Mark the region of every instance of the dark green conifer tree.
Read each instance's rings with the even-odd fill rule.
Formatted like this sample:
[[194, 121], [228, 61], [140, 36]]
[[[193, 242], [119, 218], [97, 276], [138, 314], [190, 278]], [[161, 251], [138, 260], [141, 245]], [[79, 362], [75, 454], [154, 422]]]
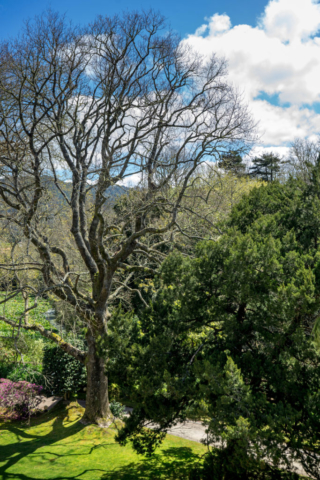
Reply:
[[252, 165], [249, 169], [249, 175], [253, 177], [257, 177], [264, 181], [271, 182], [275, 180], [281, 169], [281, 159], [276, 155], [272, 153], [265, 153], [258, 157], [255, 157], [252, 161]]
[[[124, 444], [130, 437], [136, 449], [142, 453], [149, 452], [162, 440], [163, 435], [174, 422], [188, 418], [206, 419], [208, 426], [208, 440], [218, 448], [213, 448], [206, 464], [210, 471], [207, 476], [204, 470], [193, 478], [239, 480], [284, 478], [276, 471], [280, 463], [290, 469], [295, 461], [299, 461], [309, 475], [319, 480], [320, 430], [320, 356], [311, 331], [320, 313], [320, 288], [319, 207], [319, 174], [315, 171], [313, 185], [291, 180], [286, 184], [273, 183], [254, 189], [235, 207], [225, 228], [226, 233], [216, 242], [200, 242], [194, 259], [175, 253], [164, 262], [158, 280], [158, 288], [152, 302], [131, 329], [132, 321], [119, 314], [114, 325], [110, 325], [109, 344], [101, 347], [112, 353], [113, 362], [108, 365], [110, 380], [116, 379], [135, 405], [133, 413], [125, 422], [125, 426], [117, 437]], [[116, 338], [120, 330], [126, 339], [119, 350]], [[143, 429], [147, 422], [158, 424], [157, 428], [151, 431]]]
[[223, 169], [225, 172], [234, 174], [237, 176], [241, 176], [245, 175], [246, 169], [246, 165], [245, 165], [241, 156], [237, 151], [229, 151], [221, 156], [221, 160], [218, 163], [219, 168]]

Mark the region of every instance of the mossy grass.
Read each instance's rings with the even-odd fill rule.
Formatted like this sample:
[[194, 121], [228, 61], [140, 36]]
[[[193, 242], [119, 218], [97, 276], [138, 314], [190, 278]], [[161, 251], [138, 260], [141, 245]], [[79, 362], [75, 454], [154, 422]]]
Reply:
[[130, 446], [122, 447], [114, 440], [118, 425], [113, 424], [107, 429], [91, 425], [86, 426], [80, 423], [84, 410], [74, 402], [66, 406], [61, 404], [51, 412], [32, 419], [30, 427], [20, 422], [5, 422], [0, 420], [0, 480], [36, 480], [40, 479], [61, 480], [77, 479], [84, 480], [107, 480], [186, 479], [190, 469], [206, 451], [205, 445], [168, 435], [162, 446], [150, 459], [136, 454]]
[[51, 411], [32, 418], [30, 426], [22, 422], [6, 421], [0, 417], [0, 480], [135, 480], [158, 480], [162, 479], [171, 480], [187, 480], [189, 471], [194, 468], [207, 450], [204, 445], [177, 437], [168, 435], [163, 444], [150, 459], [135, 453], [131, 446], [121, 447], [114, 439], [117, 429], [121, 425], [113, 423], [109, 428], [101, 428], [95, 425], [84, 425], [80, 421], [85, 411], [76, 401], [68, 405], [60, 404]]

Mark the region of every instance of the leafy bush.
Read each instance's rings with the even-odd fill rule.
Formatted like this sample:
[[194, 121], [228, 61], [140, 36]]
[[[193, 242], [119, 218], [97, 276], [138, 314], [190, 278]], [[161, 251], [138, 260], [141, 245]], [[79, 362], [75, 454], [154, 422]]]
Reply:
[[26, 381], [30, 383], [35, 383], [44, 387], [46, 383], [46, 379], [41, 372], [41, 366], [39, 365], [20, 364], [14, 362], [10, 363], [4, 362], [5, 363], [0, 362], [0, 378], [5, 378], [14, 382], [22, 381]]
[[115, 401], [111, 402], [110, 403], [110, 408], [112, 415], [116, 418], [122, 418], [124, 414], [125, 407], [120, 403]]
[[6, 416], [15, 419], [24, 419], [29, 418], [32, 412], [34, 411], [41, 401], [39, 397], [43, 387], [35, 384], [30, 383], [25, 381], [13, 382], [7, 379], [0, 379], [0, 406], [6, 410]]
[[84, 365], [69, 355], [65, 353], [57, 346], [51, 347], [47, 346], [44, 350], [43, 365], [43, 374], [46, 378], [49, 384], [49, 386], [45, 389], [51, 394], [68, 396], [71, 394], [77, 394], [78, 392], [86, 387], [86, 370]]
[[40, 366], [36, 366], [25, 364], [11, 364], [7, 374], [1, 377], [6, 378], [14, 382], [23, 381], [40, 385], [44, 387], [46, 383], [45, 378], [40, 371], [41, 367]]
[[8, 343], [7, 339], [1, 339], [0, 342], [0, 365], [6, 365], [11, 363], [14, 362], [15, 358], [14, 352], [9, 348], [8, 347], [7, 343]]
[[15, 365], [13, 363], [1, 362], [0, 363], [0, 378], [9, 378], [9, 376], [14, 369]]

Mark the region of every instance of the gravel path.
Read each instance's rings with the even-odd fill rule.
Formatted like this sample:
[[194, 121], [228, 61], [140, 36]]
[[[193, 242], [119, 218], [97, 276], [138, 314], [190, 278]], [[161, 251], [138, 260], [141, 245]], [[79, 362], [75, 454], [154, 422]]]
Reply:
[[48, 397], [42, 396], [40, 397], [41, 401], [37, 407], [37, 410], [44, 411], [49, 411], [55, 406], [62, 400], [62, 397], [54, 396]]
[[[206, 427], [201, 424], [203, 423], [191, 421], [187, 421], [183, 423], [179, 423], [168, 431], [169, 434], [193, 441], [200, 442], [206, 439]], [[293, 462], [292, 467], [293, 467], [292, 471], [300, 475], [307, 475], [302, 466], [297, 462]]]

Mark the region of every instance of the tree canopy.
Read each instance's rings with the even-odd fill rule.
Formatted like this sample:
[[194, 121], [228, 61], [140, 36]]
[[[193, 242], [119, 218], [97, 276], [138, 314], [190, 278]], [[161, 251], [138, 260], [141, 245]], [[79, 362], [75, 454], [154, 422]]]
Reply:
[[[14, 322], [2, 314], [0, 320], [12, 326], [36, 331], [57, 343], [63, 350], [86, 364], [88, 381], [86, 407], [87, 421], [99, 422], [109, 416], [107, 379], [104, 372], [104, 360], [97, 356], [97, 339], [107, 335], [110, 306], [122, 291], [130, 288], [129, 283], [134, 272], [154, 272], [165, 256], [165, 245], [172, 245], [176, 234], [188, 234], [179, 226], [178, 215], [183, 209], [183, 199], [198, 168], [207, 158], [232, 147], [244, 152], [254, 137], [254, 125], [246, 107], [226, 79], [227, 72], [225, 62], [214, 55], [207, 61], [181, 43], [179, 38], [167, 29], [164, 18], [156, 12], [128, 13], [110, 18], [100, 16], [93, 23], [82, 28], [72, 26], [62, 17], [51, 11], [27, 24], [20, 37], [0, 44], [0, 188], [2, 225], [11, 227], [26, 239], [24, 262], [19, 262], [14, 254], [3, 268], [16, 273], [25, 269], [41, 271], [42, 284], [39, 288], [27, 280], [1, 302], [21, 292], [31, 292], [35, 301], [28, 308], [36, 308], [38, 297], [49, 293], [70, 304], [83, 321], [88, 351], [83, 351], [38, 324]], [[140, 186], [126, 193], [116, 206], [107, 189], [123, 183], [134, 174]], [[58, 232], [53, 230], [54, 219], [60, 217], [62, 204], [69, 233], [67, 242], [63, 245]]]
[[[310, 475], [319, 478], [318, 468], [320, 413], [319, 393], [320, 369], [319, 352], [312, 332], [320, 310], [320, 253], [317, 244], [319, 211], [319, 165], [316, 166], [311, 186], [292, 180], [285, 184], [273, 183], [254, 189], [235, 206], [227, 223], [228, 231], [216, 241], [199, 242], [195, 258], [186, 258], [176, 253], [168, 257], [162, 265], [157, 288], [149, 308], [123, 333], [127, 340], [121, 349], [116, 341], [120, 324], [125, 325], [126, 316], [120, 314], [112, 330], [109, 347], [118, 349], [108, 367], [110, 378], [119, 381], [125, 395], [131, 394], [137, 406], [119, 436], [121, 442], [133, 437], [137, 449], [150, 451], [161, 440], [163, 432], [176, 421], [192, 417], [206, 420], [208, 427], [208, 440], [219, 447], [214, 461], [216, 478], [254, 478], [265, 460], [275, 468], [282, 462], [290, 468], [294, 459], [298, 459]], [[150, 422], [158, 423], [159, 427], [149, 438], [142, 428]]]
[[265, 181], [273, 181], [277, 178], [277, 174], [279, 174], [281, 167], [281, 159], [276, 155], [272, 153], [265, 153], [260, 156], [256, 157], [252, 160], [252, 165], [249, 169], [249, 174], [254, 177], [257, 177]]
[[218, 163], [219, 168], [223, 169], [227, 172], [232, 173], [238, 176], [244, 175], [246, 171], [246, 164], [244, 163], [242, 158], [238, 151], [230, 151], [229, 152], [223, 153], [219, 162]]

